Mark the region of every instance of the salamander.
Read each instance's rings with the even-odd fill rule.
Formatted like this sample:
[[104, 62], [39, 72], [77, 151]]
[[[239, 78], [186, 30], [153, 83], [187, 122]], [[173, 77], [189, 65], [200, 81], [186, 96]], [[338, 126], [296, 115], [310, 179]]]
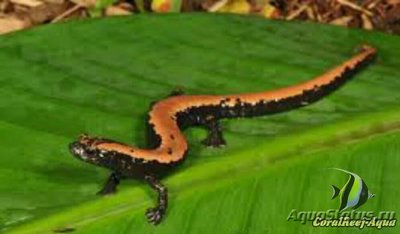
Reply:
[[291, 110], [314, 103], [337, 89], [363, 67], [370, 63], [376, 56], [377, 50], [371, 46], [363, 45], [358, 53], [338, 66], [315, 78], [295, 85], [274, 90], [255, 93], [248, 93], [228, 95], [186, 95], [182, 93], [174, 93], [168, 97], [152, 104], [148, 115], [147, 128], [148, 148], [141, 148], [104, 138], [89, 136], [84, 134], [69, 145], [70, 152], [80, 160], [110, 169], [112, 172], [99, 194], [107, 194], [114, 193], [121, 179], [132, 178], [141, 180], [149, 184], [158, 194], [157, 206], [147, 209], [146, 215], [149, 222], [155, 225], [159, 224], [166, 212], [168, 204], [168, 197], [167, 188], [160, 182], [160, 178], [168, 171], [183, 161], [188, 151], [189, 147], [182, 130], [190, 126], [202, 125], [209, 129], [208, 136], [201, 142], [207, 146], [218, 147], [226, 144], [222, 134], [222, 130], [219, 124], [219, 119], [250, 117], [273, 114]]

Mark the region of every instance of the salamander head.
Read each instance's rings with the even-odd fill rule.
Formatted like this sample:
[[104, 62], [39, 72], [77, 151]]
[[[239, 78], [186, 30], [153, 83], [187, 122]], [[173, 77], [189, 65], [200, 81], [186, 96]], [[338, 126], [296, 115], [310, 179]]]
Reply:
[[91, 137], [87, 135], [81, 135], [78, 139], [70, 144], [69, 147], [70, 152], [78, 159], [88, 163], [107, 168], [111, 170], [120, 172], [120, 173], [132, 176], [133, 175], [143, 175], [145, 167], [142, 166], [148, 162], [143, 159], [139, 157], [134, 157], [133, 153], [138, 149], [117, 142], [112, 140], [101, 138], [95, 137]]
[[92, 164], [104, 166], [107, 155], [97, 148], [96, 146], [104, 141], [103, 139], [95, 137], [90, 137], [86, 134], [82, 134], [78, 139], [78, 140], [73, 142], [69, 145], [69, 149], [72, 154], [77, 158], [81, 160]]

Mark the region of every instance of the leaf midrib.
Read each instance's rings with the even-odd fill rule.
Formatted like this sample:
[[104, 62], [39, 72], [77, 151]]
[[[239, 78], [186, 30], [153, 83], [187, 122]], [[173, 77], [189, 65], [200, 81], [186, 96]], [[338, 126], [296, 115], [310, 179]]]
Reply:
[[[317, 151], [322, 151], [347, 144], [353, 144], [360, 140], [400, 130], [400, 120], [396, 117], [400, 117], [400, 109], [390, 110], [390, 111], [374, 113], [356, 118], [347, 119], [339, 122], [321, 127], [316, 127], [297, 135], [291, 134], [263, 144], [250, 150], [240, 150], [233, 155], [216, 160], [201, 160], [200, 165], [193, 165], [190, 169], [180, 173], [176, 173], [166, 180], [166, 183], [170, 189], [174, 198], [179, 193], [178, 199], [183, 199], [186, 193], [195, 187], [202, 187], [210, 184], [210, 180], [215, 184], [223, 184], [224, 180], [241, 175], [249, 176], [260, 170], [278, 163], [301, 157]], [[101, 199], [84, 203], [76, 207], [70, 208], [66, 217], [72, 215], [82, 209], [87, 210], [85, 216], [87, 217], [76, 222], [76, 218], [72, 218], [63, 219], [63, 213], [54, 215], [47, 219], [39, 219], [15, 228], [15, 233], [22, 231], [25, 233], [33, 233], [36, 227], [36, 231], [41, 229], [41, 223], [49, 224], [47, 223], [60, 224], [73, 223], [76, 227], [87, 224], [102, 218], [134, 210], [141, 213], [144, 206], [151, 201], [144, 196], [135, 196], [138, 198], [134, 199], [128, 194], [137, 194], [145, 186], [141, 186], [121, 193], [120, 198], [125, 197], [119, 200], [117, 208], [103, 207], [93, 215], [92, 209], [103, 202]], [[311, 138], [307, 138], [320, 131], [330, 133], [323, 141]], [[280, 144], [286, 144], [286, 148], [278, 147], [272, 150], [261, 150], [273, 145], [275, 146]], [[344, 126], [352, 126], [346, 128], [339, 134], [334, 134], [333, 129]], [[296, 145], [295, 139], [304, 138], [302, 144]], [[269, 155], [264, 154], [260, 155], [256, 151], [263, 152], [271, 151]], [[218, 170], [205, 170], [206, 166], [209, 169], [218, 168]], [[366, 118], [370, 120], [367, 126], [365, 123]], [[332, 145], [332, 141], [337, 141], [337, 145]], [[196, 175], [190, 178], [189, 174]], [[187, 179], [179, 178], [180, 177], [188, 177]], [[111, 199], [117, 201], [116, 197]], [[363, 124], [353, 124], [363, 122]], [[246, 159], [242, 156], [246, 154]], [[186, 184], [181, 182], [186, 180]], [[203, 172], [207, 172], [206, 176]], [[218, 183], [214, 182], [218, 179]]]

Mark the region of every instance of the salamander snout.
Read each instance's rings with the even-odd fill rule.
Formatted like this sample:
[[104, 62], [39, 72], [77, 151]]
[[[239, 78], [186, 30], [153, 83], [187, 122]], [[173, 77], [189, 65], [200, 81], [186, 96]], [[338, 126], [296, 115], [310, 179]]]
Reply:
[[79, 156], [84, 155], [85, 151], [83, 145], [80, 143], [76, 141], [73, 142], [69, 144], [69, 149], [71, 153], [75, 156]]
[[82, 143], [83, 142], [77, 141], [75, 141], [70, 144], [69, 145], [69, 149], [72, 154], [77, 158], [86, 162], [92, 163], [96, 163], [98, 157], [97, 154], [96, 150], [90, 149], [92, 148], [87, 145]]
[[76, 157], [85, 161], [87, 160], [87, 155], [86, 151], [87, 151], [85, 146], [79, 142], [77, 141], [75, 141], [70, 144], [69, 145], [69, 149], [72, 154]]

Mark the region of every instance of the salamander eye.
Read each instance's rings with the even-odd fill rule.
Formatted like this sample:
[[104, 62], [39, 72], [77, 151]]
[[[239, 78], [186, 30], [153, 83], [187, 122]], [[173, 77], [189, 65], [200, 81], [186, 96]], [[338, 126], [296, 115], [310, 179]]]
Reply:
[[89, 134], [84, 133], [82, 134], [78, 137], [78, 141], [83, 142], [83, 141], [87, 141], [91, 138], [87, 135]]
[[82, 134], [78, 137], [78, 141], [77, 142], [81, 143], [81, 144], [86, 146], [88, 149], [92, 149], [93, 150], [96, 145], [99, 141], [100, 140], [96, 137], [90, 137], [90, 136], [86, 134]]

